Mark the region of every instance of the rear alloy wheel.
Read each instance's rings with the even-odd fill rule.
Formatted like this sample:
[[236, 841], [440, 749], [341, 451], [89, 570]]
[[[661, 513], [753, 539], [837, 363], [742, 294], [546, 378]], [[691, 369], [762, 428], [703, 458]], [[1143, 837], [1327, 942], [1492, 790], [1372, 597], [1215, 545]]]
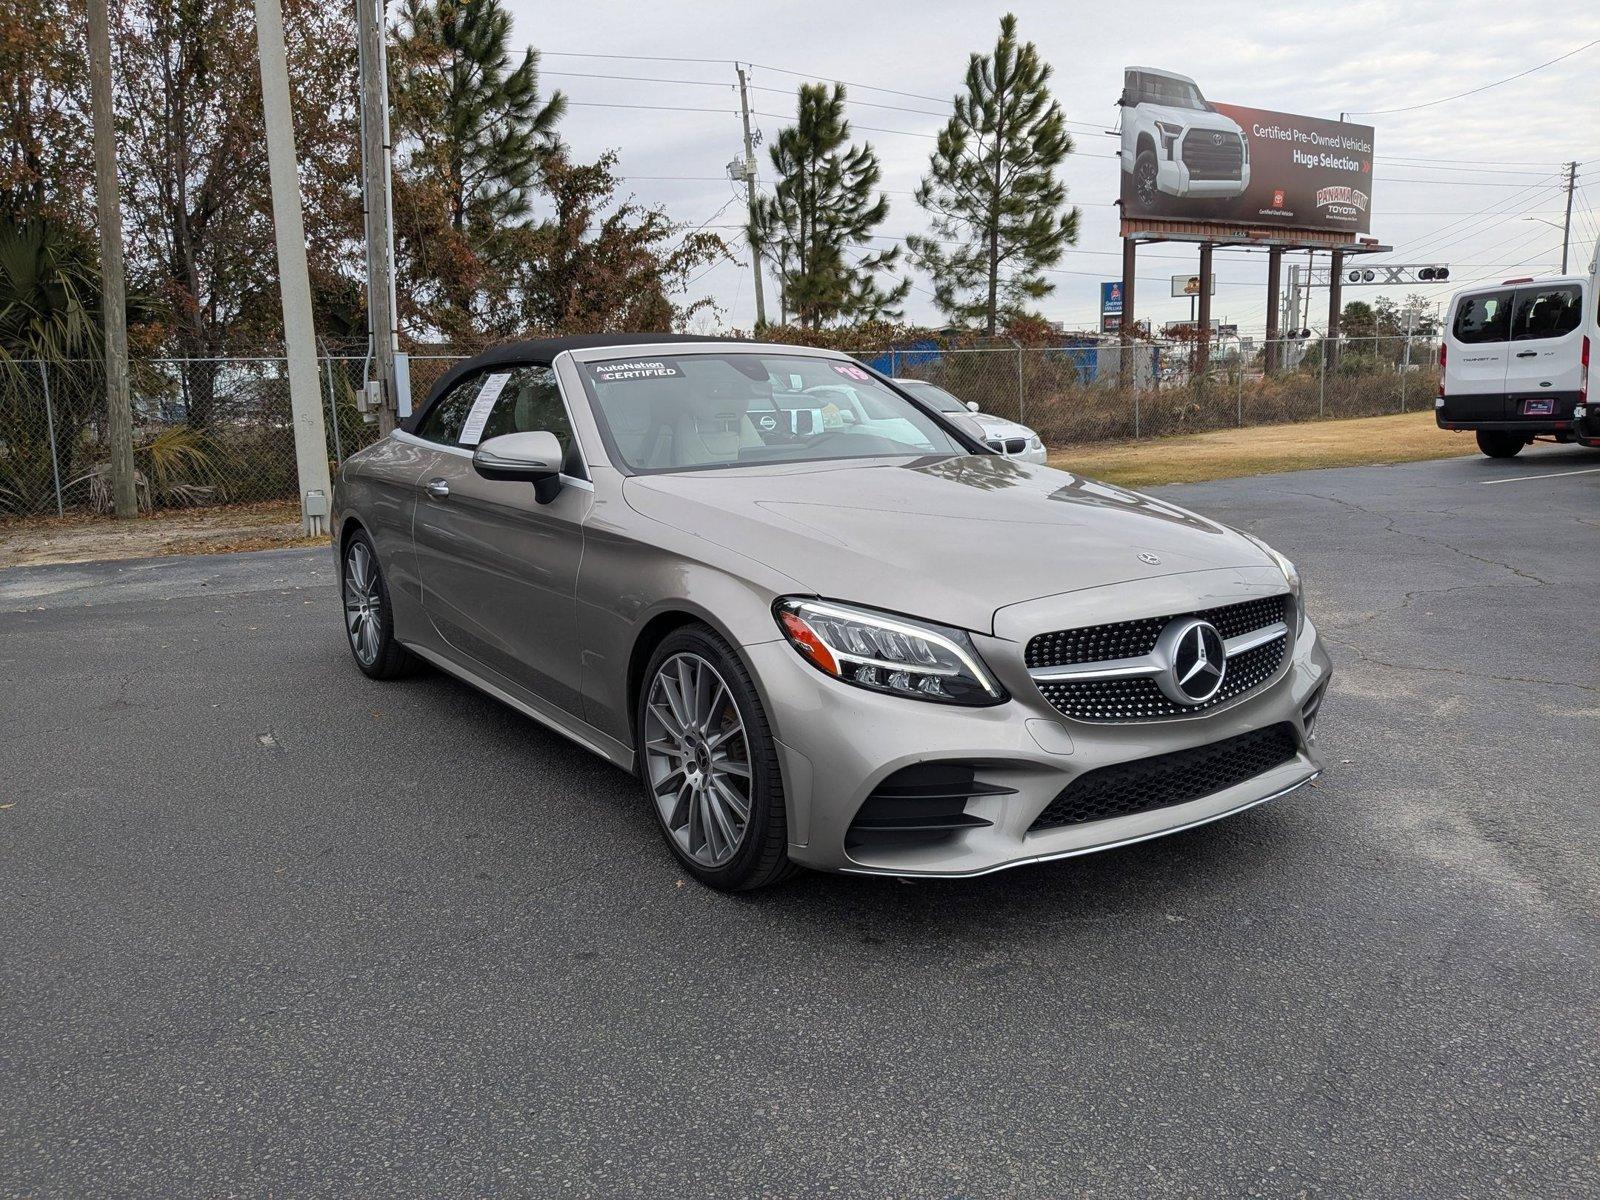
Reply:
[[1493, 458], [1510, 458], [1517, 455], [1529, 440], [1522, 435], [1512, 432], [1481, 430], [1476, 433], [1477, 443], [1482, 453]]
[[656, 650], [644, 675], [637, 718], [640, 773], [661, 829], [681, 864], [701, 882], [723, 890], [745, 890], [773, 883], [790, 873], [784, 804], [774, 744], [753, 686], [740, 660], [708, 629], [692, 625], [671, 633]]
[[360, 669], [372, 679], [398, 678], [414, 670], [418, 661], [394, 636], [389, 592], [370, 539], [365, 531], [358, 529], [351, 535], [344, 550], [341, 575], [343, 607], [349, 645]]

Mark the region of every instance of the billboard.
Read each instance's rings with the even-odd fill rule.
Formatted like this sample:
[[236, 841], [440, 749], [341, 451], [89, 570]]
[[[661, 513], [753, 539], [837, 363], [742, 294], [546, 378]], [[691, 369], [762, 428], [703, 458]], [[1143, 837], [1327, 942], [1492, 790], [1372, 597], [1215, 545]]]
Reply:
[[[1172, 275], [1171, 280], [1171, 297], [1197, 297], [1202, 289], [1199, 275]], [[1214, 297], [1216, 292], [1216, 278], [1213, 272], [1210, 277], [1209, 293]]]
[[1256, 227], [1369, 233], [1374, 133], [1372, 127], [1207, 101], [1192, 78], [1168, 71], [1135, 67], [1126, 69], [1122, 99], [1121, 194], [1123, 217], [1227, 223]]

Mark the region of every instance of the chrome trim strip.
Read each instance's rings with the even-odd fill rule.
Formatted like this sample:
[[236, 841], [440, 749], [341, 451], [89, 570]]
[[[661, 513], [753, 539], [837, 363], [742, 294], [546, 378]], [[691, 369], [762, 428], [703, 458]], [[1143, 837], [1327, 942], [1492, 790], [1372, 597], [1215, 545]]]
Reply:
[[1322, 770], [1315, 770], [1302, 780], [1269, 795], [1252, 800], [1221, 812], [1179, 825], [1128, 838], [1041, 855], [1029, 856], [971, 871], [918, 871], [850, 866], [837, 868], [841, 873], [907, 878], [961, 879], [978, 877], [1017, 867], [1054, 861], [1118, 848], [1186, 831], [1239, 813], [1289, 794], [1318, 778]]
[[1283, 622], [1278, 622], [1224, 641], [1226, 656], [1230, 658], [1265, 645], [1288, 635], [1288, 625]]
[[[1077, 682], [1158, 676], [1166, 668], [1153, 654], [1129, 658], [1045, 668], [1031, 668], [1028, 672], [1034, 683]], [[1224, 641], [1226, 657], [1231, 658], [1288, 636], [1288, 625], [1281, 621]]]
[[1151, 654], [1137, 657], [1055, 667], [1029, 669], [1029, 675], [1037, 683], [1069, 681], [1085, 681], [1156, 676], [1163, 668]]

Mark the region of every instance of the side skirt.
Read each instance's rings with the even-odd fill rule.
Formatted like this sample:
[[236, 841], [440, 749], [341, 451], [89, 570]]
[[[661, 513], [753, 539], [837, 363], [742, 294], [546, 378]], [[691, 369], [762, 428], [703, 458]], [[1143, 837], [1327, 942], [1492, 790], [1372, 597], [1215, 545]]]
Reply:
[[431, 649], [416, 643], [403, 643], [411, 651], [440, 669], [487, 694], [626, 771], [633, 772], [635, 755], [632, 748], [579, 720], [551, 707], [523, 699], [501, 686]]

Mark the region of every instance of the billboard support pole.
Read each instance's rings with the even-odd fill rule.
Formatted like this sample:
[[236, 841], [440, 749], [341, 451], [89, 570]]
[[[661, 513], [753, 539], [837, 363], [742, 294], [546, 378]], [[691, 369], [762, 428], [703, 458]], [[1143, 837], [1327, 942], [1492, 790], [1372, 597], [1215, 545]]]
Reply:
[[1266, 318], [1264, 369], [1267, 374], [1273, 374], [1277, 371], [1279, 350], [1277, 343], [1280, 336], [1280, 295], [1283, 248], [1275, 245], [1269, 248], [1267, 285], [1268, 295]]
[[1137, 379], [1131, 373], [1132, 346], [1133, 342], [1132, 333], [1136, 317], [1135, 302], [1136, 240], [1124, 237], [1123, 243], [1122, 288], [1122, 312], [1119, 329], [1121, 348], [1119, 356], [1119, 372], [1122, 376], [1123, 386], [1137, 385]]
[[1344, 253], [1340, 250], [1333, 250], [1330, 255], [1331, 260], [1329, 272], [1329, 310], [1326, 339], [1333, 357], [1332, 365], [1337, 368], [1339, 329], [1341, 310], [1343, 268], [1344, 264]]
[[1196, 371], [1203, 377], [1208, 368], [1210, 355], [1210, 331], [1212, 300], [1209, 287], [1212, 276], [1213, 244], [1206, 242], [1201, 244], [1199, 252], [1199, 281], [1196, 353]]

